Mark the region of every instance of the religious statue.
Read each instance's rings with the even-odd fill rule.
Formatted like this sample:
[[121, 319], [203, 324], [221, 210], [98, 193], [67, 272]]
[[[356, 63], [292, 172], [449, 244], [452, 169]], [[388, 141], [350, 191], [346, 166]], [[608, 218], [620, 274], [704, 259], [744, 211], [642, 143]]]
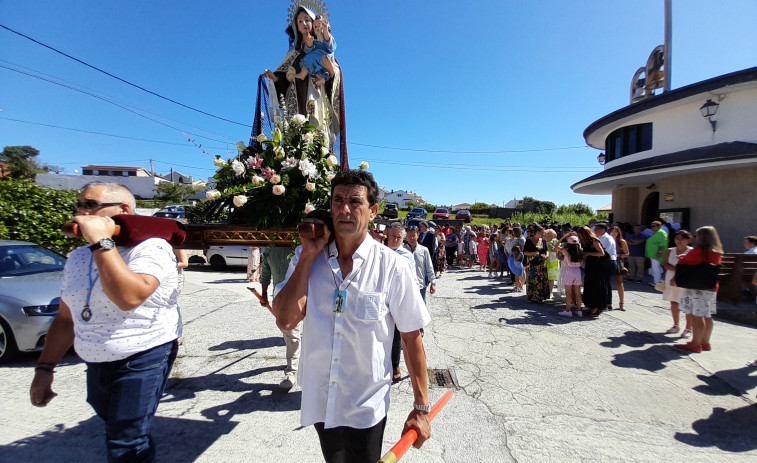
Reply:
[[348, 168], [342, 76], [341, 68], [334, 55], [337, 43], [332, 35], [328, 12], [323, 2], [318, 0], [294, 0], [289, 9], [288, 25], [286, 32], [289, 37], [289, 50], [280, 65], [273, 71], [266, 69], [258, 81], [258, 95], [251, 144], [255, 145], [258, 135], [263, 134], [269, 136], [285, 118], [298, 114], [304, 115], [324, 136], [324, 144], [330, 151], [339, 154], [341, 169]]

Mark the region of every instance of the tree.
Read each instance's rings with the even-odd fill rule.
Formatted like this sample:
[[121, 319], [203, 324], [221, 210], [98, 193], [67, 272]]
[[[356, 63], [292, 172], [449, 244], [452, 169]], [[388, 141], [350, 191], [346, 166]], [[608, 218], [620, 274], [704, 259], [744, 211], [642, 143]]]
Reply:
[[76, 202], [79, 191], [69, 191], [55, 190], [38, 185], [29, 179], [6, 179], [0, 183], [0, 239], [26, 240], [37, 243], [60, 253], [65, 254], [86, 242], [82, 240], [66, 238], [61, 231], [61, 224], [70, 221], [77, 211]]
[[157, 193], [155, 199], [176, 203], [183, 202], [185, 198], [192, 195], [196, 190], [191, 186], [184, 185], [179, 183], [168, 182], [164, 182], [157, 185]]
[[0, 162], [6, 163], [11, 174], [11, 178], [24, 178], [33, 179], [37, 173], [46, 172], [45, 168], [38, 165], [36, 158], [41, 153], [37, 149], [31, 146], [6, 146], [0, 156]]

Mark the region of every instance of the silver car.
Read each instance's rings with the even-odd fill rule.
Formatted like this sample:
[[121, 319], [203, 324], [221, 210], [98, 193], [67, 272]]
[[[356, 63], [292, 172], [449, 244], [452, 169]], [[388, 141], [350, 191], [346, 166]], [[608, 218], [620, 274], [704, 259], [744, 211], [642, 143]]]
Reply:
[[0, 240], [0, 363], [10, 360], [20, 351], [37, 351], [43, 348], [45, 336], [54, 317], [58, 313], [63, 269], [66, 259], [62, 256], [31, 242], [7, 240]]

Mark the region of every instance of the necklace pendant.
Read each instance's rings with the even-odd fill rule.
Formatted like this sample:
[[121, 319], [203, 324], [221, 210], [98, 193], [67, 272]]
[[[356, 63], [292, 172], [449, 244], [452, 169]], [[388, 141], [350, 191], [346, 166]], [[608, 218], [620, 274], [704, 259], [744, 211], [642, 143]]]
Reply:
[[83, 309], [81, 313], [81, 318], [86, 322], [88, 322], [92, 317], [92, 313], [90, 309], [88, 304], [86, 304]]

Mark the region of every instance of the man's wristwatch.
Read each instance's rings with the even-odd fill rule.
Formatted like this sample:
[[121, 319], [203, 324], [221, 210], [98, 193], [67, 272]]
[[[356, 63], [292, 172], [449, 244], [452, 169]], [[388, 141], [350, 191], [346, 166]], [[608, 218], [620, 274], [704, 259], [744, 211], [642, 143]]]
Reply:
[[423, 411], [427, 413], [430, 413], [431, 409], [431, 405], [430, 404], [422, 405], [415, 403], [414, 402], [413, 407], [416, 410]]
[[89, 249], [93, 252], [100, 249], [107, 250], [105, 251], [115, 248], [116, 244], [111, 238], [104, 238], [97, 243], [90, 245]]

